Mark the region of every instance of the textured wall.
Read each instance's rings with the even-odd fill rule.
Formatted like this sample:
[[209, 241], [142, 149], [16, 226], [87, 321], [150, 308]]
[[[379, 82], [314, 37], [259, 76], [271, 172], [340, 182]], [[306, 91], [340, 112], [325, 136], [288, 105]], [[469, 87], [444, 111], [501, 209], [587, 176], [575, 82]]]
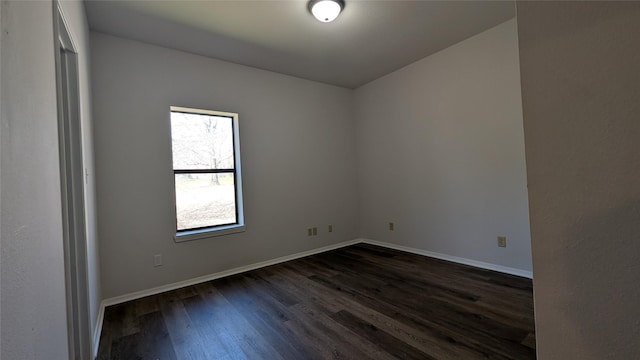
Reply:
[[519, 2], [517, 6], [527, 167], [532, 239], [537, 336], [539, 359], [572, 359], [591, 360], [640, 358], [640, 202], [640, 44], [640, 2]]
[[[94, 106], [100, 248], [103, 292], [106, 298], [151, 288], [357, 238], [357, 198], [352, 91], [309, 81], [106, 35], [95, 33], [91, 37]], [[173, 180], [168, 108], [173, 105], [239, 113], [239, 121], [246, 228], [244, 233], [179, 243], [174, 242]], [[153, 267], [153, 254], [163, 254], [164, 267]], [[319, 236], [307, 237], [306, 228], [318, 226]], [[327, 233], [327, 224], [334, 224], [334, 232]]]
[[58, 147], [52, 3], [48, 1], [2, 1], [0, 5], [2, 20], [1, 100], [0, 175], [1, 260], [0, 265], [0, 330], [1, 334], [0, 359], [68, 359], [66, 306]]
[[[527, 271], [531, 271], [529, 226], [526, 191], [524, 152], [516, 25], [515, 20], [511, 20], [381, 78], [356, 90], [356, 111], [362, 236], [367, 238]], [[508, 248], [498, 248], [496, 238], [500, 234], [508, 237]], [[395, 221], [395, 232], [388, 231], [387, 223]]]

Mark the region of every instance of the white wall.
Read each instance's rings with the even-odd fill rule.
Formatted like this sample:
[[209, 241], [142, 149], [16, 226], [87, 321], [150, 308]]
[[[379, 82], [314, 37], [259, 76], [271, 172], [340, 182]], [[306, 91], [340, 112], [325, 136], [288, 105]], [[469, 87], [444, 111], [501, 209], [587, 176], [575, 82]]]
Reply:
[[87, 242], [87, 273], [89, 284], [89, 306], [92, 331], [96, 331], [99, 309], [102, 298], [100, 282], [100, 262], [98, 248], [96, 208], [95, 172], [93, 142], [91, 98], [90, 59], [89, 30], [82, 0], [66, 0], [60, 2], [61, 9], [69, 27], [70, 33], [78, 54], [80, 101], [80, 110], [83, 144], [83, 160], [87, 174], [84, 194]]
[[4, 359], [64, 359], [68, 357], [64, 267], [63, 258], [61, 206], [59, 175], [55, 77], [53, 37], [52, 8], [51, 2], [1, 2], [2, 10], [1, 129], [1, 214], [2, 223], [1, 234], [1, 348], [0, 357]]
[[[108, 298], [188, 279], [356, 238], [358, 234], [357, 199], [352, 91], [309, 81], [97, 33], [91, 33], [93, 96], [101, 264], [104, 297]], [[245, 206], [246, 232], [237, 234], [180, 243], [174, 243], [175, 223], [173, 215], [173, 180], [169, 126], [169, 109], [171, 105], [235, 112], [239, 113]], [[163, 254], [163, 267], [153, 267], [153, 254]], [[320, 233], [315, 237], [307, 237], [306, 228], [317, 225]], [[334, 233], [328, 234], [325, 227], [334, 224]]]
[[[63, 359], [68, 357], [67, 330], [58, 147], [53, 28], [53, 4], [49, 1], [27, 2], [4, 2], [0, 5], [2, 14], [2, 75], [1, 101], [2, 119], [0, 181], [2, 185], [0, 193], [2, 250], [1, 275], [1, 322], [2, 342], [0, 357], [8, 359]], [[78, 52], [84, 161], [90, 173], [85, 191], [87, 229], [89, 292], [91, 326], [95, 329], [101, 297], [97, 248], [93, 164], [88, 47], [88, 31], [82, 1], [63, 1], [61, 7]]]
[[517, 2], [526, 151], [530, 202], [538, 353], [539, 359], [640, 359], [640, 354], [640, 179], [640, 42], [640, 2]]
[[[531, 271], [530, 247], [518, 57], [516, 21], [511, 20], [363, 86], [355, 91], [360, 197], [361, 235], [367, 238], [526, 271]], [[507, 235], [508, 247], [497, 248], [497, 235]], [[389, 231], [388, 222], [395, 222], [395, 231]]]

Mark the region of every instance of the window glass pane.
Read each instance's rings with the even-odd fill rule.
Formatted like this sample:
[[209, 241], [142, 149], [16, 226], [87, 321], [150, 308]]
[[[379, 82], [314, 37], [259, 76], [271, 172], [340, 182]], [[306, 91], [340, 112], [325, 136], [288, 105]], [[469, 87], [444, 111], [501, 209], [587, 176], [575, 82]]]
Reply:
[[171, 111], [172, 146], [173, 154], [173, 170], [208, 169], [234, 169], [232, 118], [228, 117], [199, 114], [175, 112]]
[[234, 177], [233, 173], [199, 174], [175, 174], [177, 222], [177, 230], [182, 230], [237, 223], [236, 214]]

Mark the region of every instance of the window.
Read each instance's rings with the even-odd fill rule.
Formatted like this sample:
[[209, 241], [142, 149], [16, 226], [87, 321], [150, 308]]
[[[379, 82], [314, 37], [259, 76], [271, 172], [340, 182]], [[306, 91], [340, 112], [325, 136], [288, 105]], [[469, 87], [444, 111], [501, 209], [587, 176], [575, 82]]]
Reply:
[[238, 129], [238, 114], [178, 107], [172, 106], [170, 110], [173, 165], [175, 185], [176, 241], [190, 240], [209, 236], [222, 235], [245, 230], [243, 217]]

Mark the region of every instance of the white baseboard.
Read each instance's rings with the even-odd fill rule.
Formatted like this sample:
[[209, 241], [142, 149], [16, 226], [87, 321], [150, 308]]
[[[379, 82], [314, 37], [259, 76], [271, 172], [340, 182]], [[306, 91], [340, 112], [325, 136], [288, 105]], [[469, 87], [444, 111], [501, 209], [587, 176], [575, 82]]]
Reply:
[[[528, 278], [532, 279], [533, 273], [529, 271], [488, 263], [470, 259], [448, 255], [395, 244], [368, 239], [356, 239], [339, 243], [274, 259], [235, 268], [186, 280], [153, 288], [106, 299], [102, 301], [98, 321], [101, 326], [104, 309], [105, 307], [181, 288], [220, 278], [237, 274], [316, 254], [360, 243], [365, 243], [416, 254], [486, 269]], [[94, 341], [97, 334], [99, 341], [99, 331], [94, 332]]]
[[285, 256], [270, 260], [239, 267], [182, 281], [153, 288], [106, 299], [101, 302], [97, 322], [93, 334], [93, 346], [94, 358], [96, 358], [104, 319], [104, 312], [106, 307], [145, 297], [217, 279], [261, 268], [292, 260], [340, 248], [360, 243], [365, 243], [425, 256], [500, 272], [532, 279], [533, 272], [479, 261], [444, 254], [368, 239], [356, 239], [347, 241], [311, 250]]
[[92, 349], [92, 353], [93, 359], [96, 359], [98, 354], [99, 345], [102, 329], [104, 319], [105, 307], [105, 303], [106, 302], [102, 301], [99, 306], [99, 310], [98, 314], [95, 328], [93, 330]]
[[362, 239], [355, 239], [315, 249], [281, 257], [274, 259], [235, 268], [182, 281], [132, 293], [106, 299], [102, 302], [105, 307], [145, 297], [209, 281], [241, 273], [304, 257], [352, 245], [362, 242]]
[[415, 248], [367, 239], [362, 239], [361, 242], [397, 250], [416, 254], [439, 259], [476, 267], [500, 272], [527, 278], [532, 279], [533, 275], [531, 271], [524, 270], [483, 262], [465, 258], [448, 255], [419, 249]]
[[356, 244], [362, 242], [362, 239], [356, 239], [339, 243], [278, 258], [231, 269], [183, 281], [157, 287], [106, 299], [103, 300], [100, 305], [96, 326], [93, 332], [93, 358], [96, 359], [98, 354], [99, 345], [104, 319], [105, 307], [114, 305], [141, 298], [181, 288], [224, 277], [229, 276], [256, 269], [324, 252]]

